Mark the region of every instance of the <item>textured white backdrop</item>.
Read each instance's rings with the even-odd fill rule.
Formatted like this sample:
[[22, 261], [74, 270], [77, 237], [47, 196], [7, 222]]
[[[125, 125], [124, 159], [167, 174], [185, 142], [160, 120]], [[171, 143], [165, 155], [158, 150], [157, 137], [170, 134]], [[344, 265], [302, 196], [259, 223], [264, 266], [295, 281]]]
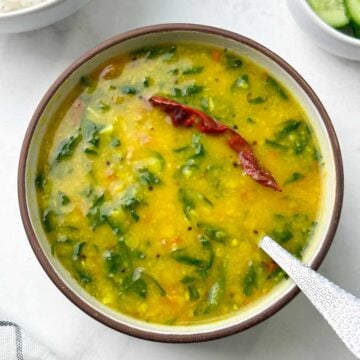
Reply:
[[207, 343], [183, 345], [160, 344], [134, 339], [111, 330], [85, 315], [64, 297], [50, 281], [39, 265], [27, 241], [20, 218], [17, 201], [16, 180], [17, 165], [22, 138], [35, 107], [46, 90], [64, 68], [90, 47], [111, 36], [140, 26], [168, 22], [190, 22], [217, 26], [249, 36], [275, 51], [297, 69], [317, 92], [331, 116], [341, 144], [345, 168], [345, 197], [342, 218], [334, 243], [321, 269], [322, 273], [346, 289], [360, 297], [360, 79], [360, 64], [337, 58], [324, 52], [308, 41], [294, 23], [283, 0], [93, 0], [90, 4], [71, 17], [50, 27], [29, 33], [13, 35], [0, 35], [0, 258], [0, 319], [5, 317], [22, 325], [29, 333], [38, 338], [62, 359], [87, 360], [190, 359], [208, 360], [229, 359], [296, 359], [312, 359], [347, 360], [353, 358], [302, 294], [269, 320], [243, 333], [224, 339]]

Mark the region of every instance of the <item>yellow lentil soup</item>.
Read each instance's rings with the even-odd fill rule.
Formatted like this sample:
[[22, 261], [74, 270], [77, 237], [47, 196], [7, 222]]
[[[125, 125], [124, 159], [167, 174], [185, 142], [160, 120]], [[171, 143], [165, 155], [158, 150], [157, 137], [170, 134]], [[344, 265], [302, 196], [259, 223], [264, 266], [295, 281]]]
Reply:
[[[320, 204], [323, 172], [320, 153], [314, 134], [303, 110], [287, 89], [263, 69], [228, 50], [182, 43], [143, 49], [114, 59], [90, 74], [83, 74], [78, 84], [56, 114], [41, 149], [36, 178], [39, 212], [53, 253], [83, 288], [102, 303], [117, 311], [148, 322], [176, 325], [186, 325], [212, 321], [235, 313], [266, 294], [287, 275], [258, 248], [258, 242], [266, 233], [300, 258], [315, 228]], [[272, 175], [281, 191], [265, 186], [249, 176], [223, 134], [203, 133], [195, 126], [174, 126], [167, 112], [148, 101], [153, 95], [162, 96], [208, 115], [244, 138], [260, 166]]]

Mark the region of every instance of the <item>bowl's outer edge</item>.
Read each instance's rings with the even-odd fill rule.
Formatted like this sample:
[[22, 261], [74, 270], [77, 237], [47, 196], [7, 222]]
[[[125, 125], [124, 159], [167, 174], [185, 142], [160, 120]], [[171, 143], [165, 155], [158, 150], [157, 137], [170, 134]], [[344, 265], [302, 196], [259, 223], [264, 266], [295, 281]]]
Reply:
[[211, 340], [234, 334], [247, 329], [259, 323], [273, 315], [293, 299], [299, 293], [299, 289], [295, 287], [277, 302], [254, 317], [240, 323], [221, 329], [199, 334], [163, 334], [137, 329], [121, 323], [95, 310], [68, 287], [52, 268], [37, 239], [31, 224], [26, 197], [26, 163], [31, 140], [39, 119], [47, 104], [59, 87], [67, 78], [72, 73], [85, 62], [104, 50], [120, 42], [151, 33], [178, 31], [199, 32], [211, 34], [231, 39], [244, 44], [260, 52], [271, 59], [286, 71], [301, 87], [312, 101], [320, 115], [326, 127], [330, 140], [335, 163], [336, 177], [335, 202], [330, 225], [320, 251], [312, 261], [310, 265], [315, 270], [319, 267], [330, 247], [338, 225], [341, 213], [344, 187], [343, 168], [341, 152], [335, 131], [328, 115], [320, 100], [312, 89], [296, 70], [292, 68], [289, 64], [273, 52], [255, 41], [236, 33], [210, 26], [191, 24], [174, 23], [170, 24], [153, 25], [140, 28], [110, 38], [87, 52], [68, 67], [56, 80], [46, 93], [38, 105], [27, 129], [21, 150], [18, 171], [18, 197], [21, 216], [25, 230], [31, 246], [39, 262], [49, 277], [64, 295], [77, 306], [93, 318], [114, 329], [133, 336], [143, 339], [162, 342], [181, 343], [198, 342]]

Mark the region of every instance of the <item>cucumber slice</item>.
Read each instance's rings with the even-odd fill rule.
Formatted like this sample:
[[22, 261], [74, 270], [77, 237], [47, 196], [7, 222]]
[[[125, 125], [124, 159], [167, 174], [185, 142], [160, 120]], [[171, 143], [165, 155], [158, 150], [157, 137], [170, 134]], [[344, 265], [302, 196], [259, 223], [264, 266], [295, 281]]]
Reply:
[[[342, 27], [346, 25], [350, 22], [350, 18], [348, 17], [345, 5], [343, 0], [308, 0], [308, 2], [313, 9], [319, 16], [321, 18], [328, 24], [333, 27], [337, 28]], [[357, 3], [360, 1], [360, 0], [352, 0]]]
[[356, 24], [353, 20], [351, 23], [352, 30], [353, 32], [353, 34], [355, 37], [360, 39], [360, 25]]
[[345, 0], [345, 4], [348, 11], [348, 13], [352, 19], [355, 23], [355, 24], [360, 25], [360, 0]]

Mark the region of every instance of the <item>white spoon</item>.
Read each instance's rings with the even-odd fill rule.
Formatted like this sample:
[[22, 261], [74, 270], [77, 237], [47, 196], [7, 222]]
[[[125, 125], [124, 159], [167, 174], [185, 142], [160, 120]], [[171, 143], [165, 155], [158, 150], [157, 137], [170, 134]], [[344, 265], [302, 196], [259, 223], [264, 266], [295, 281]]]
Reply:
[[283, 269], [309, 299], [326, 320], [349, 349], [359, 360], [360, 358], [360, 300], [345, 291], [302, 263], [274, 241], [270, 237], [266, 236], [260, 242], [259, 246]]

